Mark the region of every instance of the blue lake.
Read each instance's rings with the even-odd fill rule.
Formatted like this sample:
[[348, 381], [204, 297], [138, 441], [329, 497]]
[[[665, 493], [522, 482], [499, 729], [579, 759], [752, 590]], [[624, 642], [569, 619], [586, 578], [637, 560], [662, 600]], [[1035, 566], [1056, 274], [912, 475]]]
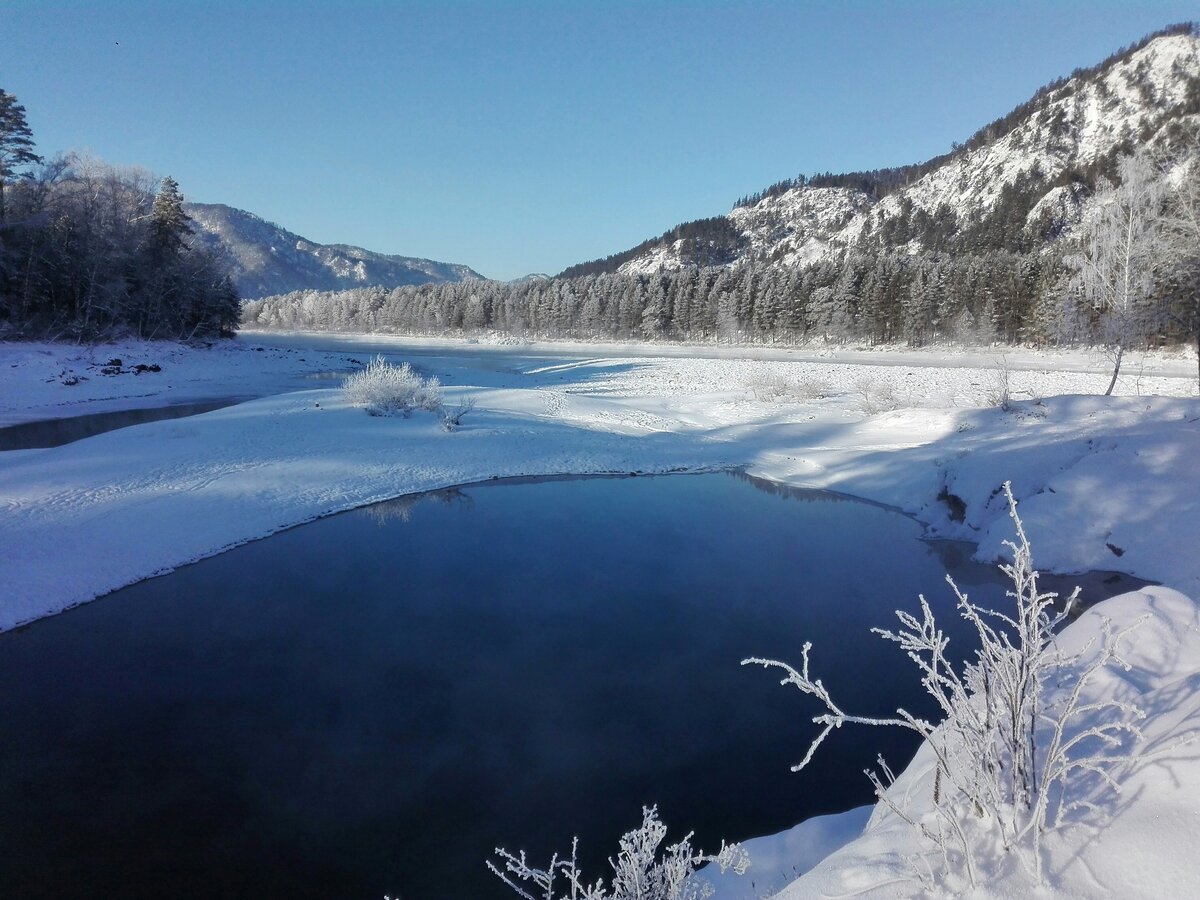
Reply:
[[[920, 525], [894, 511], [826, 494], [789, 491], [729, 473], [647, 478], [601, 478], [486, 484], [387, 503], [300, 526], [0, 637], [0, 896], [28, 898], [399, 898], [409, 899], [514, 897], [483, 865], [494, 847], [525, 848], [540, 862], [577, 836], [590, 875], [601, 874], [620, 834], [639, 823], [641, 805], [656, 803], [675, 838], [694, 828], [703, 847], [780, 830], [806, 818], [871, 801], [864, 770], [881, 750], [896, 768], [916, 749], [905, 733], [847, 728], [831, 736], [808, 771], [791, 774], [811, 735], [814, 704], [764, 670], [738, 666], [750, 654], [797, 661], [804, 639], [814, 641], [813, 664], [843, 708], [868, 714], [921, 706], [915, 671], [893, 646], [868, 633], [925, 592], [951, 631], [960, 630], [943, 577], [949, 569], [963, 588], [997, 606], [1006, 602], [996, 569], [971, 563], [963, 545], [922, 542]], [[1091, 585], [1089, 600], [1130, 588], [1130, 581]]]

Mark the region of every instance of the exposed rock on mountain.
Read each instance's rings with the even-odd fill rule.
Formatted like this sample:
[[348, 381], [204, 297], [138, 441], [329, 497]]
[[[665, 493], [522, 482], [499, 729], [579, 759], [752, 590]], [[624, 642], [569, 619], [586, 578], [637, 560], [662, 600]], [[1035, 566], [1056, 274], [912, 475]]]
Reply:
[[1191, 25], [1168, 28], [1090, 68], [1046, 86], [1030, 100], [985, 127], [949, 153], [922, 164], [893, 169], [787, 180], [739, 203], [727, 216], [687, 223], [631, 250], [566, 270], [567, 276], [617, 271], [645, 275], [703, 266], [755, 263], [810, 264], [851, 249], [871, 250], [1032, 251], [1076, 220], [1097, 175], [1111, 175], [1118, 155], [1143, 147], [1167, 143], [1197, 132], [1200, 115], [1200, 39]]

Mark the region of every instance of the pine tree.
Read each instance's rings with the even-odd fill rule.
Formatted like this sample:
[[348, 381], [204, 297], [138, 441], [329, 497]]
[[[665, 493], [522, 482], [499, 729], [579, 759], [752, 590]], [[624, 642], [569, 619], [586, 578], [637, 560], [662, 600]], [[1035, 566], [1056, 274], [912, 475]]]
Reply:
[[182, 207], [184, 202], [177, 182], [168, 175], [162, 179], [159, 190], [155, 198], [151, 215], [153, 242], [157, 251], [169, 254], [178, 252], [182, 246], [186, 236], [192, 233], [191, 220]]
[[12, 177], [15, 169], [22, 166], [38, 164], [43, 160], [33, 152], [34, 144], [31, 131], [25, 119], [25, 108], [17, 102], [15, 96], [0, 88], [0, 224], [5, 218], [4, 188], [7, 181]]

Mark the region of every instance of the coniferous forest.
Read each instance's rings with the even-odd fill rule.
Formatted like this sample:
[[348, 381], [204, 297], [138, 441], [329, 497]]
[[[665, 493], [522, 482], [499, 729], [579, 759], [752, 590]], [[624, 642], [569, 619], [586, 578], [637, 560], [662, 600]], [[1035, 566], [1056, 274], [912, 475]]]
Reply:
[[211, 253], [191, 241], [192, 228], [178, 184], [169, 177], [158, 180], [138, 169], [120, 168], [91, 160], [62, 157], [45, 162], [37, 153], [24, 108], [13, 95], [0, 89], [0, 337], [68, 339], [88, 341], [129, 334], [144, 338], [185, 339], [231, 334], [238, 324], [240, 299], [225, 270]]
[[[840, 259], [795, 268], [749, 265], [733, 268], [700, 268], [655, 275], [598, 274], [574, 278], [507, 283], [479, 280], [388, 289], [374, 287], [338, 292], [298, 292], [244, 303], [243, 321], [248, 327], [426, 333], [497, 331], [515, 335], [553, 338], [757, 342], [847, 341], [919, 345], [946, 339], [975, 343], [1074, 344], [1100, 340], [1098, 314], [1070, 285], [1070, 274], [1060, 257], [997, 250], [975, 255], [935, 253], [851, 253]], [[1144, 338], [1151, 343], [1181, 343], [1195, 335], [1194, 289], [1182, 275], [1163, 286], [1156, 325]]]

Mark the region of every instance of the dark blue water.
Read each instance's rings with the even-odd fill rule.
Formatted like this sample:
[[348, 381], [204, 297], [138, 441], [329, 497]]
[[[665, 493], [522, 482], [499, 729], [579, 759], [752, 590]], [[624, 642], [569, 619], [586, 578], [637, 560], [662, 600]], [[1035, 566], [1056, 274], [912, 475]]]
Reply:
[[482, 898], [511, 896], [483, 867], [495, 845], [527, 849], [540, 861], [579, 835], [583, 860], [599, 875], [620, 834], [639, 823], [641, 805], [656, 803], [676, 838], [693, 828], [704, 846], [779, 830], [807, 817], [870, 801], [864, 769], [882, 749], [898, 767], [914, 749], [905, 733], [847, 728], [830, 737], [810, 771], [791, 775], [811, 736], [812, 704], [764, 670], [738, 667], [748, 654], [797, 660], [803, 640], [814, 640], [813, 664], [844, 708], [871, 714], [917, 704], [916, 676], [896, 650], [868, 633], [922, 591], [944, 611], [950, 606], [942, 578], [948, 562], [963, 587], [999, 605], [1003, 589], [991, 568], [969, 564], [960, 546], [921, 543], [917, 524], [888, 510], [827, 495], [760, 490], [743, 477], [716, 475], [486, 485], [335, 516], [223, 554], [0, 637], [0, 896], [28, 898], [373, 898]]
[[56, 447], [109, 431], [143, 423], [191, 416], [223, 408], [240, 402], [235, 398], [83, 415], [25, 423], [0, 428], [0, 451]]

